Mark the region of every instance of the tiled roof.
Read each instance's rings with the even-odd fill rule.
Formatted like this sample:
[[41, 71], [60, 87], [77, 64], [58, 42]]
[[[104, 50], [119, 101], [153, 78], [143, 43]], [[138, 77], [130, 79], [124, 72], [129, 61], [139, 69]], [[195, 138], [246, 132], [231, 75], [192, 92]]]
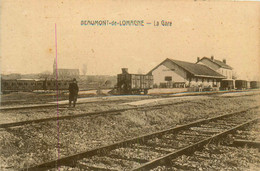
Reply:
[[200, 61], [204, 59], [206, 59], [214, 63], [223, 68], [230, 69], [234, 69], [232, 67], [223, 62], [219, 60], [213, 59], [207, 57], [203, 57]]
[[208, 67], [204, 65], [198, 64], [187, 62], [175, 60], [167, 58], [166, 60], [165, 60], [148, 73], [149, 74], [151, 74], [154, 69], [155, 71], [155, 69], [166, 61], [172, 61], [170, 62], [174, 63], [188, 72], [192, 75], [197, 77], [201, 77], [218, 78], [226, 78], [226, 77], [213, 70]]
[[187, 62], [181, 61], [170, 59], [170, 60], [178, 65], [195, 76], [208, 76], [213, 77], [224, 78], [226, 77], [222, 75], [215, 71], [204, 65], [191, 63]]

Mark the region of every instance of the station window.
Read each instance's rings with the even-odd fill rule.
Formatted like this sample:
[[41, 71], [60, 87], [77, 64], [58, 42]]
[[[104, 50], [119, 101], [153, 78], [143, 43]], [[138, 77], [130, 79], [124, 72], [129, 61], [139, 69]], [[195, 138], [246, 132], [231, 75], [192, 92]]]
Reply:
[[172, 77], [170, 76], [165, 76], [165, 81], [172, 81]]

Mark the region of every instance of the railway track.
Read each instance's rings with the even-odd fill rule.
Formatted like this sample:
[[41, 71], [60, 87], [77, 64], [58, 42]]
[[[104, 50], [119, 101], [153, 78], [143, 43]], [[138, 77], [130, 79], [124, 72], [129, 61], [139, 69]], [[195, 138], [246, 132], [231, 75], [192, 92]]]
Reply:
[[[36, 109], [41, 108], [53, 108], [59, 106], [57, 107], [61, 107], [68, 106], [69, 101], [68, 103], [60, 104], [57, 105], [57, 103], [38, 104], [23, 105], [19, 106], [4, 106], [0, 108], [0, 111], [4, 111], [17, 110]], [[81, 102], [77, 102], [77, 105], [80, 105], [88, 103], [88, 104], [93, 103], [104, 103], [119, 102], [119, 101], [122, 102], [129, 102], [129, 100], [108, 100], [110, 101], [105, 100], [103, 101], [97, 101]]]
[[[186, 94], [178, 94], [173, 97], [177, 97], [192, 96], [198, 96], [213, 95], [224, 94], [228, 93], [243, 92], [254, 92], [257, 94], [259, 94], [259, 91], [243, 90], [234, 90], [232, 91], [226, 91], [208, 92], [198, 92]], [[38, 104], [34, 105], [20, 106], [5, 106], [0, 108], [0, 111], [17, 110], [29, 109], [40, 108], [45, 107], [43, 108], [57, 107], [57, 104], [55, 103], [51, 103], [49, 104]], [[159, 97], [170, 98], [174, 96], [169, 96], [169, 94], [161, 94], [160, 96], [156, 95]], [[99, 103], [110, 102], [114, 102], [121, 101], [123, 100], [111, 100], [107, 101], [99, 101], [97, 102]], [[86, 103], [86, 102], [79, 102], [78, 101], [77, 105], [84, 104]], [[66, 106], [69, 104], [59, 104], [59, 106]], [[96, 103], [97, 101], [89, 101], [91, 102], [87, 102], [87, 103]], [[242, 95], [245, 96], [249, 96], [254, 95], [256, 94], [251, 94], [247, 95]], [[224, 95], [223, 98], [230, 98], [230, 96], [225, 97]], [[236, 97], [235, 95], [234, 97]]]
[[192, 103], [189, 101], [185, 101], [183, 102], [169, 103], [165, 104], [161, 104], [150, 106], [133, 107], [129, 107], [124, 109], [120, 109], [103, 111], [91, 112], [77, 114], [71, 115], [62, 116], [56, 117], [58, 116], [45, 118], [39, 119], [29, 120], [16, 122], [6, 123], [0, 124], [0, 128], [8, 128], [13, 127], [26, 125], [31, 124], [44, 122], [51, 121], [63, 120], [67, 119], [71, 119], [81, 117], [100, 116], [109, 115], [113, 115], [113, 114], [117, 115], [123, 112], [130, 110], [141, 110], [145, 111], [149, 110], [160, 109], [165, 106], [181, 104], [186, 103]]
[[58, 167], [61, 167], [81, 170], [147, 170], [157, 167], [155, 166], [167, 164], [171, 160], [183, 154], [190, 154], [195, 151], [200, 149], [205, 145], [213, 141], [218, 141], [220, 138], [225, 136], [252, 123], [260, 121], [260, 119], [256, 113], [250, 114], [250, 111], [259, 107], [259, 106], [242, 111], [218, 116], [207, 119], [203, 119], [187, 124], [161, 131], [130, 139], [112, 144], [73, 155], [65, 157], [35, 166], [22, 169], [23, 170], [54, 170]]
[[258, 148], [260, 151], [260, 139], [259, 135], [260, 127], [260, 122], [257, 122], [259, 123], [249, 126], [251, 127], [245, 127], [247, 128], [237, 130], [233, 137], [232, 138], [232, 142], [231, 146], [240, 147], [238, 146], [242, 147], [246, 146], [249, 147]]

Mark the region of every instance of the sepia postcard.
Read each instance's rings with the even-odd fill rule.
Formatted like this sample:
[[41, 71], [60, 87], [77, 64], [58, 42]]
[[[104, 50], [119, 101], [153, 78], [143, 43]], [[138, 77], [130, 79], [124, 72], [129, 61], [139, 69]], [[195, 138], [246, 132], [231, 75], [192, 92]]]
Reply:
[[174, 0], [109, 0], [0, 0], [0, 82], [0, 170], [21, 170], [28, 171], [47, 170], [51, 171], [116, 170], [164, 171], [175, 170], [260, 170], [260, 103], [260, 1]]

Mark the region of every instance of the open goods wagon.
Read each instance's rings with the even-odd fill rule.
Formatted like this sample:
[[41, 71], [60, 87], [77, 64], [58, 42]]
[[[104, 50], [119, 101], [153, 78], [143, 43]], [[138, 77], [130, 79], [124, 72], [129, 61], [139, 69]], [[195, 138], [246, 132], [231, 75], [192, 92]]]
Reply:
[[142, 92], [145, 94], [147, 94], [149, 89], [152, 89], [153, 87], [153, 77], [152, 75], [134, 74], [129, 74], [127, 68], [122, 68], [122, 74], [118, 74], [117, 77], [117, 92], [120, 94], [141, 94]]

